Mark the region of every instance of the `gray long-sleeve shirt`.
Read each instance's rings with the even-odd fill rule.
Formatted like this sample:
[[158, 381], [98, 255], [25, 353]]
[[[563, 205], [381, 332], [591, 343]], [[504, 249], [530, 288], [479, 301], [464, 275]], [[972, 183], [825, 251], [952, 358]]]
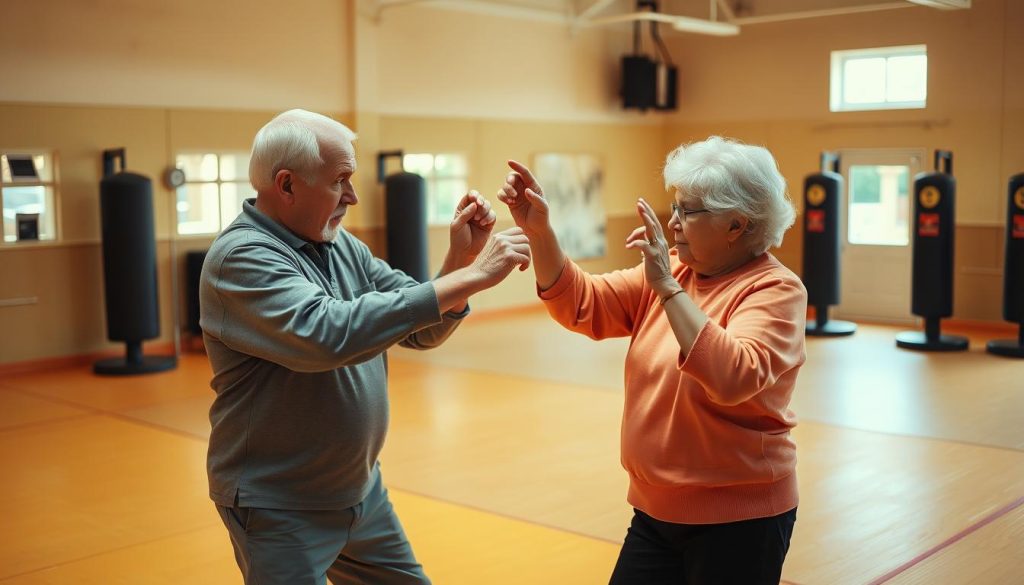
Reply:
[[441, 315], [433, 284], [418, 282], [373, 256], [363, 243], [342, 229], [334, 243], [317, 245], [303, 240], [256, 209], [250, 199], [237, 219], [214, 241], [203, 265], [200, 290], [201, 328], [214, 375], [211, 384], [217, 395], [209, 413], [212, 427], [207, 462], [211, 497], [217, 504], [286, 509], [342, 509], [364, 500], [388, 424], [387, 371], [386, 350], [394, 344], [423, 349], [441, 344], [469, 311]]

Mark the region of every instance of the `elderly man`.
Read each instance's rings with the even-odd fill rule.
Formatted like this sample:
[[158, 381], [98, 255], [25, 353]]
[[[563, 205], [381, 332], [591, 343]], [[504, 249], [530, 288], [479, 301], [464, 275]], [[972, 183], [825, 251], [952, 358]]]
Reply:
[[530, 254], [526, 237], [518, 227], [490, 236], [496, 218], [488, 202], [474, 191], [462, 198], [450, 229], [451, 245], [438, 278], [422, 284], [371, 255], [366, 246], [339, 226], [349, 206], [359, 202], [350, 179], [356, 170], [352, 131], [323, 115], [293, 109], [274, 118], [255, 136], [249, 172], [258, 198], [245, 202], [242, 213], [213, 243], [203, 267], [200, 297], [204, 338], [214, 374], [211, 386], [217, 393], [210, 412], [212, 428], [208, 456], [209, 491], [229, 532], [239, 567], [247, 584], [325, 584], [325, 576], [335, 583], [430, 583], [414, 555], [383, 487], [378, 460], [388, 423], [386, 350], [395, 344], [427, 350], [443, 342], [468, 312], [467, 297], [500, 283], [514, 268], [527, 269]]

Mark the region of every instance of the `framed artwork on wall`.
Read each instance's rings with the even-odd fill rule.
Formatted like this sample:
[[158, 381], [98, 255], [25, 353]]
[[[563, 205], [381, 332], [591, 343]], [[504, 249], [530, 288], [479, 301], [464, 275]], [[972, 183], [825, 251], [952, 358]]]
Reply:
[[599, 258], [606, 254], [606, 217], [602, 194], [603, 178], [602, 169], [598, 157], [587, 154], [541, 153], [534, 156], [533, 170], [538, 181], [543, 187], [545, 196], [549, 203], [551, 223], [563, 249], [573, 260]]

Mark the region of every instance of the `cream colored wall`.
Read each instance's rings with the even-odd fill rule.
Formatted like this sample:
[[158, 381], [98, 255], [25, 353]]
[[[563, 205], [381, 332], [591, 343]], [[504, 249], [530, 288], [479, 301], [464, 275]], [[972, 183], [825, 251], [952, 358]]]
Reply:
[[[849, 16], [743, 27], [741, 35], [727, 40], [678, 35], [671, 42], [672, 53], [680, 57], [681, 107], [666, 129], [665, 149], [717, 133], [766, 146], [775, 154], [795, 201], [802, 207], [802, 177], [817, 170], [820, 151], [862, 148], [915, 147], [931, 152], [938, 148], [953, 150], [957, 192], [957, 232], [954, 318], [1000, 320], [1002, 303], [1003, 238], [1007, 177], [1024, 169], [1024, 81], [1018, 73], [1024, 69], [1024, 41], [1014, 32], [1024, 27], [1024, 3], [1011, 0], [975, 0], [970, 11], [942, 11], [919, 7]], [[829, 113], [829, 52], [837, 50], [926, 43], [929, 57], [928, 107], [921, 110]], [[777, 255], [799, 273], [802, 249], [800, 218]]]
[[618, 58], [631, 46], [624, 27], [585, 29], [572, 34], [565, 25], [467, 13], [424, 6], [412, 5], [384, 11], [378, 21], [364, 15], [358, 26], [370, 49], [359, 57], [368, 60], [366, 76], [360, 78], [361, 109], [387, 115], [413, 115], [563, 121], [661, 121], [657, 116], [623, 112], [618, 104]]
[[[618, 60], [630, 41], [626, 30], [616, 28], [594, 29], [572, 33], [563, 25], [468, 13], [412, 4], [378, 13], [365, 9], [356, 11], [355, 52], [357, 155], [360, 170], [356, 180], [362, 202], [348, 214], [346, 222], [364, 229], [362, 236], [376, 252], [384, 254], [383, 194], [376, 180], [376, 152], [399, 149], [409, 152], [463, 152], [470, 158], [469, 184], [491, 199], [499, 212], [498, 230], [512, 226], [510, 218], [493, 196], [505, 177], [508, 157], [529, 162], [537, 152], [576, 152], [596, 154], [605, 162], [605, 202], [608, 213], [608, 256], [584, 264], [589, 270], [604, 271], [628, 265], [634, 260], [621, 249], [627, 227], [632, 228], [632, 201], [641, 193], [668, 204], [659, 181], [661, 118], [654, 114], [624, 113], [618, 105]], [[471, 304], [477, 309], [501, 308], [537, 302], [531, 273], [514, 274], [500, 286], [476, 296]], [[442, 226], [429, 229], [430, 270], [438, 270], [447, 247], [447, 229]]]
[[[105, 148], [126, 147], [127, 170], [152, 177], [156, 233], [161, 335], [157, 342], [173, 340], [175, 308], [172, 282], [184, 288], [184, 253], [209, 246], [210, 237], [177, 238], [173, 232], [175, 196], [158, 180], [163, 170], [174, 161], [174, 152], [190, 149], [247, 150], [255, 133], [275, 112], [159, 109], [145, 108], [0, 104], [0, 150], [52, 149], [58, 161], [58, 242], [0, 244], [0, 299], [36, 299], [34, 303], [0, 307], [2, 330], [24, 332], [20, 335], [0, 335], [0, 363], [103, 351], [120, 347], [107, 342], [101, 254], [99, 184], [102, 175], [101, 152]], [[184, 297], [179, 298], [180, 322], [184, 323]]]
[[[637, 259], [621, 249], [621, 241], [635, 224], [631, 203], [638, 194], [648, 196], [661, 208], [668, 204], [658, 173], [666, 152], [680, 142], [719, 133], [769, 145], [791, 185], [798, 185], [824, 149], [889, 146], [955, 149], [960, 194], [956, 317], [998, 319], [1002, 256], [1001, 231], [1006, 176], [1024, 169], [1024, 78], [1024, 38], [1009, 33], [1024, 28], [1024, 3], [1008, 0], [976, 0], [971, 11], [945, 12], [914, 8], [869, 15], [747, 27], [733, 39], [666, 35], [681, 69], [681, 109], [677, 115], [622, 113], [616, 100], [618, 56], [627, 50], [628, 36], [617, 28], [572, 35], [563, 27], [414, 6], [386, 11], [378, 22], [348, 1], [308, 0], [281, 7], [238, 0], [185, 0], [169, 8], [141, 0], [101, 1], [45, 0], [5, 5], [0, 50], [9, 56], [0, 65], [0, 149], [53, 148], [59, 156], [62, 242], [0, 246], [0, 299], [37, 297], [36, 304], [0, 308], [0, 329], [23, 334], [0, 336], [0, 363], [85, 353], [116, 347], [105, 341], [99, 235], [98, 185], [101, 149], [126, 146], [129, 168], [157, 179], [179, 149], [247, 150], [255, 130], [277, 111], [295, 106], [336, 113], [359, 132], [357, 185], [362, 201], [346, 218], [346, 227], [383, 254], [382, 202], [375, 175], [376, 153], [383, 149], [466, 151], [471, 160], [470, 184], [491, 197], [503, 178], [505, 158], [530, 159], [541, 151], [596, 153], [604, 161], [609, 253], [606, 258], [583, 264], [594, 272], [628, 265]], [[827, 110], [828, 51], [835, 49], [927, 42], [932, 72], [928, 110], [830, 115]], [[154, 182], [163, 341], [172, 331], [171, 275], [182, 285], [184, 252], [207, 247], [210, 238], [173, 238], [173, 196]], [[473, 301], [478, 310], [534, 302], [533, 279], [525, 272]], [[799, 269], [799, 230], [793, 230], [778, 256]], [[430, 232], [431, 263], [436, 269], [446, 246], [444, 227]], [[271, 51], [254, 49], [280, 37]], [[507, 227], [510, 219], [502, 212], [499, 228]]]
[[57, 103], [278, 110], [293, 107], [345, 112], [351, 110], [351, 55], [345, 32], [349, 25], [347, 0], [294, 0], [285, 4], [242, 0], [176, 0], [170, 3], [147, 0], [37, 0], [4, 2], [2, 12], [3, 32], [0, 36], [0, 102]]
[[[638, 224], [633, 207], [636, 197], [643, 195], [668, 210], [669, 200], [660, 182], [661, 146], [661, 128], [647, 124], [593, 123], [553, 123], [538, 121], [509, 121], [480, 119], [383, 116], [378, 122], [377, 144], [381, 150], [403, 149], [407, 152], [459, 152], [467, 155], [469, 163], [469, 185], [491, 200], [500, 219], [496, 229], [501, 230], [513, 226], [508, 210], [494, 197], [509, 170], [505, 162], [510, 158], [530, 164], [536, 154], [544, 152], [582, 153], [595, 155], [602, 161], [604, 172], [604, 204], [609, 219], [607, 229], [607, 257], [581, 262], [589, 271], [602, 272], [631, 265], [635, 255], [626, 253], [622, 247], [627, 231]], [[474, 297], [473, 306], [479, 310], [536, 303], [532, 272], [514, 275], [499, 286]], [[432, 227], [429, 236], [429, 252], [431, 271], [439, 270], [447, 245], [447, 227]], [[383, 200], [379, 194], [373, 198], [363, 197], [360, 206], [370, 225], [383, 225]]]

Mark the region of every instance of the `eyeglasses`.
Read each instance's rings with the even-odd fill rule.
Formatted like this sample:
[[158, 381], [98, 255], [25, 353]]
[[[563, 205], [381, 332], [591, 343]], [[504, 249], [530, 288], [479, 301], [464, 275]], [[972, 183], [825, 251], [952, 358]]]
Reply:
[[705, 209], [689, 210], [682, 207], [675, 203], [671, 203], [672, 213], [672, 217], [677, 217], [681, 220], [684, 220], [693, 214], [703, 213], [706, 212], [710, 213], [710, 209]]

